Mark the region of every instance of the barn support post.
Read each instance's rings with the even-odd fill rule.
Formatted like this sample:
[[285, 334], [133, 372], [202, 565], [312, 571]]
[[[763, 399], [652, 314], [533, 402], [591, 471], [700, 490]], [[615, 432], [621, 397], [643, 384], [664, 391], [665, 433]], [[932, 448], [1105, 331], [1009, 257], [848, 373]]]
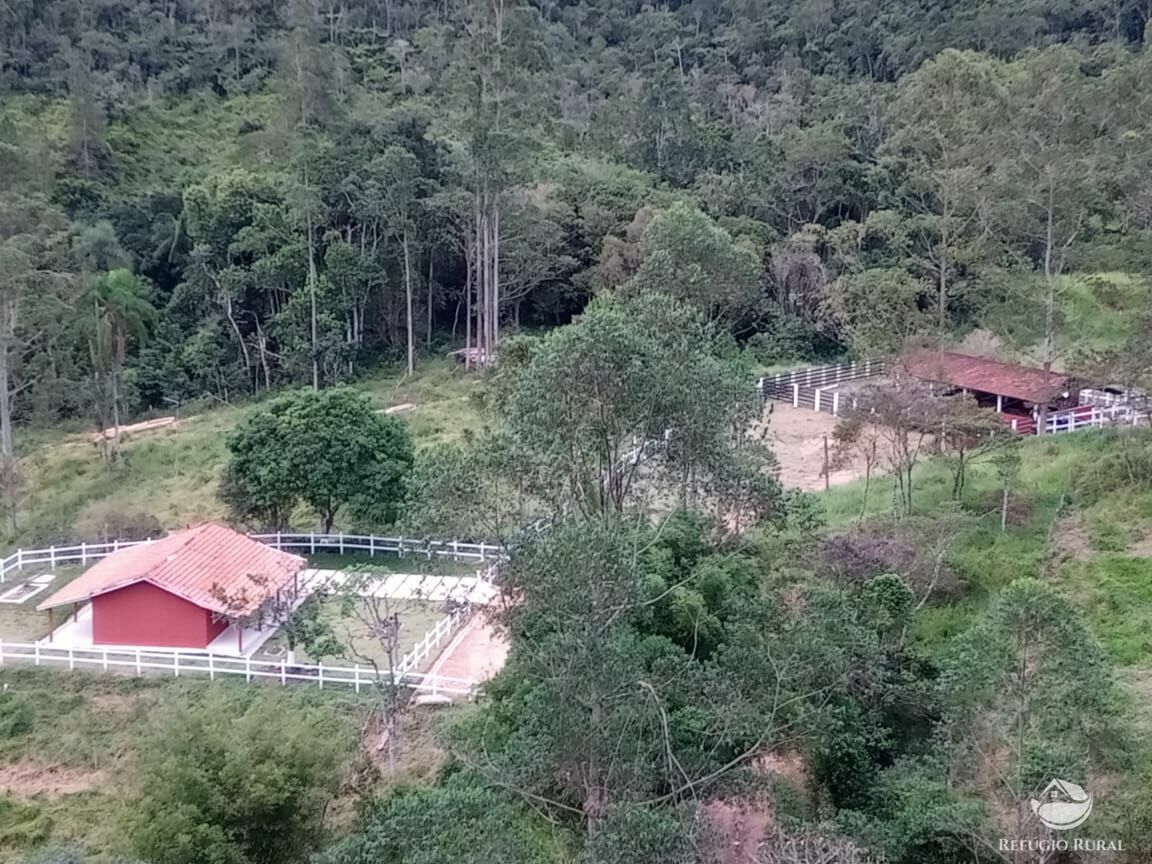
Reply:
[[997, 394], [996, 399], [996, 410], [997, 414], [1002, 413], [1002, 396], [999, 394]]

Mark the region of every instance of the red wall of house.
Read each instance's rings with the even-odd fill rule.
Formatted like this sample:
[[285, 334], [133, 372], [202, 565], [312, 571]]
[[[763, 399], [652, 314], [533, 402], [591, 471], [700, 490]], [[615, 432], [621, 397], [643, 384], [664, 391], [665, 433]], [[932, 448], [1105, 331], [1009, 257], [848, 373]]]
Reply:
[[211, 612], [149, 583], [137, 583], [93, 598], [93, 640], [94, 644], [204, 648], [228, 626], [224, 621], [213, 622]]

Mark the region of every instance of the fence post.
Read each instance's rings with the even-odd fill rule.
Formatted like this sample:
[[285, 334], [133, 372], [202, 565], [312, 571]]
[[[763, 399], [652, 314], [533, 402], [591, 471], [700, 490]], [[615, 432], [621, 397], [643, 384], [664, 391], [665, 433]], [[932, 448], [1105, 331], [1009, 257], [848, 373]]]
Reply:
[[86, 543], [82, 541], [81, 546], [81, 564], [84, 565], [86, 564]]
[[245, 668], [246, 682], [251, 682], [251, 660], [250, 656], [245, 656]]
[[136, 672], [137, 676], [142, 676], [141, 657], [141, 653], [139, 647], [135, 651], [135, 656]]
[[799, 384], [793, 383], [792, 387], [793, 391], [793, 397], [792, 401], [793, 407], [799, 407]]
[[345, 550], [344, 545], [344, 535], [345, 534], [341, 533], [338, 535], [339, 539], [339, 551], [341, 555], [344, 555]]
[[38, 642], [34, 644], [34, 665], [40, 665], [40, 646]]
[[286, 686], [286, 660], [282, 660], [281, 669], [281, 682], [282, 686]]
[[323, 670], [322, 661], [318, 661], [317, 666], [318, 677], [318, 681], [319, 689], [323, 689]]
[[310, 531], [310, 554], [315, 555], [315, 533]]
[[174, 677], [179, 677], [179, 651], [173, 651], [173, 665]]
[[106, 646], [105, 648], [102, 648], [102, 671], [107, 672], [108, 668], [108, 654]]
[[75, 666], [74, 661], [74, 657], [73, 648], [70, 646], [68, 649], [68, 653], [69, 671], [74, 670]]
[[282, 550], [282, 539], [281, 532], [278, 530], [276, 534], [276, 538], [275, 542], [277, 550]]
[[871, 358], [866, 358], [865, 363], [865, 377], [871, 377], [872, 372], [871, 367], [872, 363]]
[[398, 539], [398, 557], [403, 559], [404, 555], [404, 539], [402, 535]]
[[834, 391], [833, 398], [833, 402], [832, 413], [834, 416], [838, 416], [839, 410], [839, 405], [840, 391]]
[[453, 561], [459, 561], [459, 540], [453, 540]]
[[3, 664], [3, 644], [1, 640], [0, 642], [0, 666], [4, 665]]
[[55, 548], [53, 544], [49, 549], [50, 555], [50, 567], [54, 569], [56, 565]]
[[820, 412], [821, 398], [821, 388], [817, 387], [814, 390], [814, 409], [816, 412]]
[[375, 535], [370, 533], [369, 538], [369, 549], [370, 557], [374, 557], [375, 553]]

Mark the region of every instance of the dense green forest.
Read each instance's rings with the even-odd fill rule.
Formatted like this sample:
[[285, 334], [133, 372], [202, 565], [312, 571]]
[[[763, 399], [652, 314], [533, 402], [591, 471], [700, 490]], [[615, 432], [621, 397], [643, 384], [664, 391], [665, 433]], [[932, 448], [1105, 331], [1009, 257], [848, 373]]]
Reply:
[[1060, 276], [1069, 270], [1145, 272], [1149, 262], [1151, 66], [1142, 47], [1148, 4], [701, 3], [674, 5], [462, 3], [299, 3], [279, 4], [22, 2], [0, 9], [0, 151], [5, 312], [3, 357], [16, 418], [99, 420], [207, 396], [225, 400], [288, 383], [333, 383], [444, 342], [494, 347], [501, 330], [566, 322], [594, 293], [627, 285], [666, 289], [700, 306], [773, 362], [841, 352], [882, 353], [911, 338], [964, 332], [1006, 308], [1036, 326], [1049, 299], [1056, 313], [1042, 332], [1058, 329]]
[[[1152, 436], [1137, 427], [1022, 439], [979, 425], [908, 456], [907, 416], [893, 423], [888, 468], [816, 496], [781, 487], [766, 438], [746, 434], [765, 414], [750, 386], [757, 368], [894, 353], [910, 345], [964, 343], [1148, 389], [1152, 207], [1152, 58], [1147, 48], [1150, 1], [702, 0], [680, 3], [346, 0], [6, 0], [0, 3], [0, 451], [8, 536], [31, 543], [157, 530], [226, 513], [243, 525], [373, 528], [502, 542], [508, 551], [491, 624], [509, 640], [508, 663], [470, 705], [421, 715], [389, 684], [361, 700], [331, 694], [83, 678], [2, 672], [0, 858], [59, 863], [140, 858], [156, 864], [738, 864], [1033, 864], [1148, 861], [1152, 840], [1151, 617]], [[1099, 797], [1083, 836], [1121, 841], [1123, 848], [1077, 858], [999, 844], [1050, 839], [1027, 803], [1055, 777], [1083, 784]], [[183, 425], [168, 438], [66, 442], [60, 432], [183, 411]], [[87, 771], [77, 794], [21, 793], [11, 769], [44, 764]], [[382, 716], [411, 772], [382, 764], [365, 731]], [[461, 346], [478, 372], [449, 365], [442, 355]], [[913, 409], [950, 410], [929, 393]]]

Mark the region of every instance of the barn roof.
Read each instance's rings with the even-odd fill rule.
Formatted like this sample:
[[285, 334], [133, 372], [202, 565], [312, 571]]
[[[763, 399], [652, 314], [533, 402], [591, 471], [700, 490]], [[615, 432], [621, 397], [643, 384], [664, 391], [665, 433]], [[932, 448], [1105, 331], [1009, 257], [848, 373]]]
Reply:
[[[276, 550], [218, 523], [206, 523], [167, 536], [163, 539], [118, 550], [107, 556], [37, 606], [41, 610], [81, 601], [136, 583], [147, 582], [206, 609], [233, 616], [251, 613], [272, 593], [288, 584], [305, 563], [303, 558]], [[264, 582], [253, 581], [254, 575]]]
[[922, 380], [953, 385], [961, 388], [1044, 404], [1072, 388], [1070, 376], [1051, 371], [962, 354], [923, 349], [911, 353], [902, 358], [898, 365], [905, 373]]

